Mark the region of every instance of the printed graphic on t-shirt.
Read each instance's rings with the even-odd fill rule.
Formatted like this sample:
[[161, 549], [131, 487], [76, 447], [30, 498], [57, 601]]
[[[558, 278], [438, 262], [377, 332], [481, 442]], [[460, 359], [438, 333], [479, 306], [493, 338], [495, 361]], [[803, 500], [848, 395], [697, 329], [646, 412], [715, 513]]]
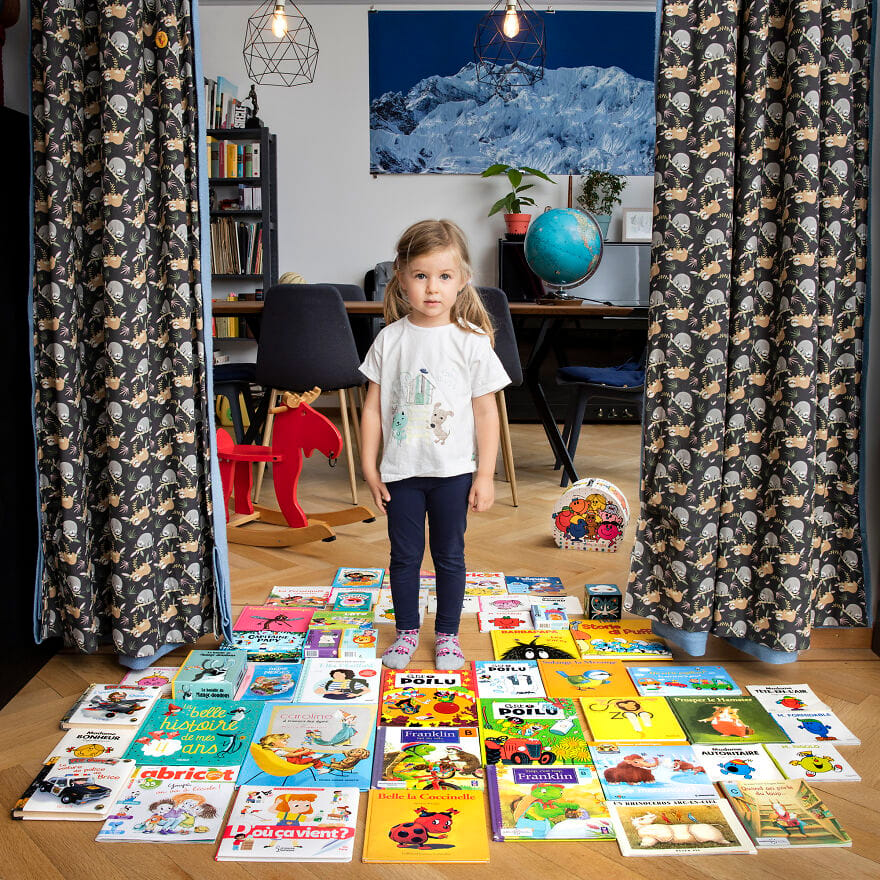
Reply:
[[444, 446], [452, 431], [453, 410], [444, 402], [437, 385], [427, 369], [423, 368], [414, 373], [405, 372], [401, 373], [393, 388], [392, 442], [400, 445], [428, 441]]

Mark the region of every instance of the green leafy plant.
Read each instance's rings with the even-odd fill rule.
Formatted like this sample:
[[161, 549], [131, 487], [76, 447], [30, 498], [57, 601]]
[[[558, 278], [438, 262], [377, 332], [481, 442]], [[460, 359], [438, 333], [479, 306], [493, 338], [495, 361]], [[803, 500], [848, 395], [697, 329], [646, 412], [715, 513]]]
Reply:
[[490, 166], [481, 173], [481, 177], [491, 177], [503, 174], [507, 176], [511, 188], [510, 192], [493, 204], [488, 214], [490, 216], [502, 211], [506, 214], [520, 214], [524, 205], [533, 206], [537, 204], [532, 197], [520, 195], [525, 191], [532, 188], [535, 184], [529, 183], [523, 184], [523, 179], [527, 176], [534, 176], [551, 183], [557, 183], [542, 171], [526, 166], [513, 166], [502, 163], [497, 163]]
[[624, 177], [609, 172], [591, 169], [581, 178], [581, 190], [576, 200], [579, 207], [594, 214], [606, 215], [611, 213], [615, 205], [620, 204], [622, 191], [626, 188], [627, 182]]

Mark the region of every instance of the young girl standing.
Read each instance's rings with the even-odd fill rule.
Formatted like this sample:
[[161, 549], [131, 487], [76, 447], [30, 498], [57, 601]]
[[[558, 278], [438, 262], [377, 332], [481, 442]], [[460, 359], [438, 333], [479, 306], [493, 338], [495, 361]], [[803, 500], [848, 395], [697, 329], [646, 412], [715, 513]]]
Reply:
[[[492, 324], [472, 283], [467, 244], [462, 230], [449, 220], [426, 220], [409, 227], [398, 241], [394, 275], [386, 288], [384, 303], [386, 327], [379, 333], [359, 370], [370, 380], [362, 418], [362, 468], [376, 505], [387, 514], [391, 549], [389, 571], [398, 638], [383, 655], [384, 666], [403, 669], [419, 644], [419, 575], [425, 548], [425, 517], [428, 523], [430, 548], [436, 574], [435, 662], [438, 669], [458, 669], [466, 662], [457, 636], [465, 588], [464, 534], [468, 507], [477, 512], [487, 511], [495, 501], [493, 479], [499, 432], [495, 393], [510, 381], [492, 347]], [[377, 467], [379, 448], [384, 440], [381, 465]]]

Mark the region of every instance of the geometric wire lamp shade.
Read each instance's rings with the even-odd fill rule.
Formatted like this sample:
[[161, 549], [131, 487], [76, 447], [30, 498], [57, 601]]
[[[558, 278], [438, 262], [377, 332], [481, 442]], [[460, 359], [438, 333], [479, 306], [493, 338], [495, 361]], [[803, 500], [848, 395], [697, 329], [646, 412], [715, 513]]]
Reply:
[[289, 86], [310, 83], [314, 81], [318, 55], [318, 48], [313, 28], [294, 3], [283, 0], [266, 0], [247, 21], [243, 53], [248, 76], [255, 84]]
[[474, 43], [477, 81], [492, 85], [496, 93], [502, 95], [512, 89], [533, 85], [543, 78], [546, 55], [545, 27], [542, 17], [534, 11], [526, 0], [498, 0], [488, 13], [482, 18], [478, 26]]

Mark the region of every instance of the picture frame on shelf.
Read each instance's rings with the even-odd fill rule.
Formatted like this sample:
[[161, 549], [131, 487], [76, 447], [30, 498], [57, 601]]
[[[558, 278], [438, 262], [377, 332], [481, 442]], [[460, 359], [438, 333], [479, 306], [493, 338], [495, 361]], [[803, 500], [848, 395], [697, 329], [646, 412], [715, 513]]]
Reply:
[[651, 209], [624, 209], [622, 213], [622, 227], [621, 242], [651, 242], [653, 214]]

